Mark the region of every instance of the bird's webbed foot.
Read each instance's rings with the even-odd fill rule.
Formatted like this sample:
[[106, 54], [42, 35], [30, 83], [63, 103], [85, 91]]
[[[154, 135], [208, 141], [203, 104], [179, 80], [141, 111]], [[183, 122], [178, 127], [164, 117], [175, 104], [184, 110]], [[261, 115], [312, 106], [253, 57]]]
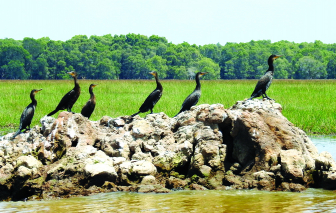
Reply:
[[268, 100], [272, 100], [275, 101], [275, 100], [271, 98], [266, 95], [266, 99]]
[[72, 112], [71, 109], [69, 109], [66, 111], [73, 113], [71, 114], [75, 114], [75, 112]]

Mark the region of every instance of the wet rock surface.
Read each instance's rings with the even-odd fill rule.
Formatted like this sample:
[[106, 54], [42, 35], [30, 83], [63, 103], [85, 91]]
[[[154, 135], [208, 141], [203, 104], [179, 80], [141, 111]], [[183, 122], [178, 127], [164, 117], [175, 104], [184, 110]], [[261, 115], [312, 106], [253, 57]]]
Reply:
[[305, 133], [290, 122], [282, 115], [282, 108], [280, 104], [267, 100], [247, 100], [238, 102], [227, 110], [220, 104], [194, 106], [190, 111], [184, 112], [172, 119], [163, 113], [149, 114], [145, 118], [124, 116], [116, 118], [105, 116], [99, 121], [91, 121], [79, 114], [61, 112], [57, 118], [45, 117], [40, 120], [41, 126], [37, 126], [11, 140], [13, 132], [0, 138], [0, 200], [49, 199], [57, 197], [66, 197], [114, 191], [125, 191], [166, 193], [172, 190], [249, 189], [292, 191], [301, 191], [308, 187], [322, 187], [326, 189], [336, 189], [336, 164], [329, 153], [323, 152], [319, 154], [316, 148]]

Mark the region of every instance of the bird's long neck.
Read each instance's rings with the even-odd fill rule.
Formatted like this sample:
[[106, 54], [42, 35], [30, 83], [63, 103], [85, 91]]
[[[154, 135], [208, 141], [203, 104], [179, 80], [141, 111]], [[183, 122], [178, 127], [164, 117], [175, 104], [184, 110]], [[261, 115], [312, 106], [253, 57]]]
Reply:
[[93, 88], [91, 87], [89, 87], [90, 99], [93, 100], [95, 99], [95, 96], [93, 92]]
[[199, 78], [199, 74], [197, 74], [196, 77], [196, 86], [195, 90], [200, 90], [201, 88], [200, 79]]
[[37, 102], [35, 98], [35, 94], [36, 93], [32, 92], [30, 94], [30, 99], [32, 100], [32, 104], [36, 106], [37, 104]]
[[76, 90], [80, 90], [80, 87], [77, 81], [77, 76], [72, 77], [74, 78], [74, 82], [75, 86], [74, 89]]
[[274, 69], [273, 60], [269, 60], [268, 63], [269, 67], [267, 71], [272, 71], [273, 73]]
[[157, 86], [156, 89], [160, 90], [161, 92], [163, 89], [163, 88], [160, 82], [159, 81], [158, 77], [157, 76], [156, 74], [155, 78]]

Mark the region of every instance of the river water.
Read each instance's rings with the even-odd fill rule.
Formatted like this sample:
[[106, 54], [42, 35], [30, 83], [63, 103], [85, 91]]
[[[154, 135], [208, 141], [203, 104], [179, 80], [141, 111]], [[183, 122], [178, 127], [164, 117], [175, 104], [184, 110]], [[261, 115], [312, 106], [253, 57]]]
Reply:
[[[287, 192], [272, 192], [252, 190], [198, 191], [177, 191], [166, 194], [151, 194], [123, 192], [104, 193], [85, 197], [77, 197], [66, 199], [44, 201], [12, 202], [0, 202], [0, 212], [53, 212], [57, 213], [62, 212], [158, 212], [256, 212], [336, 212], [336, 192], [319, 189], [309, 189], [301, 193]], [[319, 152], [326, 151], [330, 152], [336, 160], [336, 139], [332, 137], [311, 137], [312, 141], [317, 147]]]

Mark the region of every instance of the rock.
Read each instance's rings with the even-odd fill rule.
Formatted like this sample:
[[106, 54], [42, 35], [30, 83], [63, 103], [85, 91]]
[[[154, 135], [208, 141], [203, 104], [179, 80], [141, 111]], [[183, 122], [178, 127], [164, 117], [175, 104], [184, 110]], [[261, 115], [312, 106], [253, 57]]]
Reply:
[[19, 166], [17, 170], [17, 176], [25, 179], [29, 178], [32, 174], [32, 170], [24, 166]]
[[187, 186], [188, 182], [187, 180], [183, 180], [179, 178], [173, 177], [169, 177], [169, 178], [166, 182], [166, 187], [169, 189], [177, 190], [181, 190], [185, 188]]
[[141, 184], [144, 185], [152, 185], [156, 184], [156, 180], [154, 176], [150, 175], [146, 176], [142, 179]]
[[43, 166], [42, 163], [32, 156], [22, 156], [18, 158], [16, 164], [17, 167], [22, 166], [23, 166], [29, 169], [33, 169], [33, 168], [37, 169]]
[[158, 184], [155, 185], [141, 185], [137, 188], [137, 192], [144, 193], [149, 193], [153, 192], [160, 193], [167, 193], [171, 191]]
[[336, 163], [329, 153], [325, 152], [319, 154], [315, 146], [304, 132], [295, 126], [282, 115], [282, 106], [272, 100], [255, 99], [251, 100], [239, 101], [229, 109], [220, 104], [205, 104], [194, 106], [188, 111], [183, 112], [171, 119], [164, 112], [149, 114], [145, 118], [124, 116], [116, 118], [104, 116], [98, 122], [89, 120], [78, 113], [61, 112], [57, 119], [46, 116], [40, 119], [42, 127], [36, 126], [12, 140], [13, 132], [0, 138], [0, 190], [0, 200], [40, 199], [49, 199], [55, 197], [65, 197], [112, 191], [148, 192], [165, 193], [173, 190], [192, 189], [196, 190], [217, 189], [251, 189], [293, 191], [301, 191], [308, 187], [322, 187], [328, 189], [336, 189]]
[[289, 178], [302, 178], [303, 176], [303, 172], [305, 168], [305, 162], [303, 158], [299, 153], [297, 150], [292, 149], [290, 150], [281, 150], [280, 154], [282, 171], [283, 171], [286, 176], [287, 174]]
[[211, 168], [211, 167], [204, 165], [203, 164], [200, 168], [200, 171], [203, 177], [208, 177], [209, 176], [212, 169]]
[[317, 170], [321, 170], [326, 171], [336, 169], [336, 165], [335, 162], [332, 157], [330, 153], [326, 152], [321, 152], [319, 156], [315, 159], [315, 167]]
[[195, 190], [209, 190], [203, 186], [202, 186], [194, 183], [190, 185], [190, 189]]
[[3, 166], [0, 169], [0, 179], [6, 179], [11, 176], [11, 175], [14, 171], [14, 167], [10, 164], [7, 164]]
[[156, 167], [150, 162], [146, 161], [135, 161], [137, 162], [132, 162], [131, 174], [132, 173], [139, 175], [155, 175], [157, 171]]
[[132, 135], [137, 138], [141, 138], [146, 136], [150, 136], [150, 135], [154, 130], [150, 124], [145, 120], [138, 120], [133, 123], [132, 131]]
[[99, 176], [101, 179], [101, 176], [105, 176], [106, 180], [109, 181], [114, 181], [117, 176], [117, 174], [114, 168], [115, 167], [112, 167], [102, 163], [98, 163], [96, 164], [87, 164], [84, 169], [85, 173], [91, 177], [95, 177]]

